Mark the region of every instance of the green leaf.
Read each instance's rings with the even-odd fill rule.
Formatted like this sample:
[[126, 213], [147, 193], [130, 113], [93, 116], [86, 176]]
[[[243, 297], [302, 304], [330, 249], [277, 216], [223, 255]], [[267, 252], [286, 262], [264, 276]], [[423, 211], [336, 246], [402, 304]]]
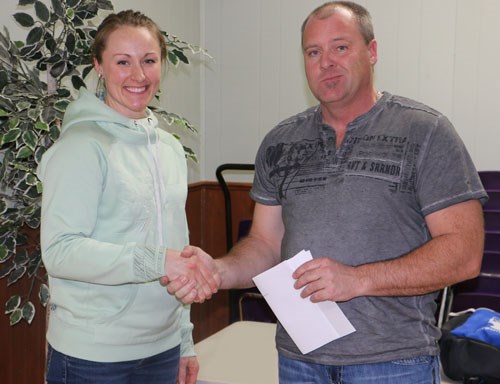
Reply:
[[26, 40], [26, 44], [29, 45], [34, 45], [38, 43], [42, 40], [42, 38], [44, 35], [44, 29], [40, 27], [36, 27], [32, 29], [31, 29], [27, 36]]
[[74, 88], [78, 90], [79, 89], [82, 87], [86, 88], [85, 87], [85, 84], [83, 80], [78, 76], [72, 76], [71, 79], [72, 84]]
[[[9, 78], [6, 72], [6, 71], [1, 70], [0, 73], [0, 90], [4, 88], [5, 86], [9, 84]], [[6, 58], [10, 56], [10, 55], [7, 54], [4, 57], [4, 60], [9, 60]], [[2, 51], [2, 49], [0, 46], [0, 51]]]
[[10, 326], [17, 325], [15, 324], [19, 323], [23, 316], [22, 314], [22, 310], [19, 308], [12, 312], [9, 318]]
[[112, 2], [109, 0], [97, 0], [97, 4], [99, 8], [99, 9], [112, 11], [114, 10]]
[[85, 79], [92, 70], [93, 69], [93, 65], [88, 65], [90, 66], [86, 66], [83, 70], [82, 73], [82, 77]]
[[177, 66], [179, 61], [178, 57], [172, 52], [170, 51], [167, 52], [167, 57], [170, 63], [174, 65], [175, 66]]
[[46, 123], [41, 121], [37, 121], [35, 124], [35, 128], [38, 130], [43, 131], [49, 131], [49, 125]]
[[30, 173], [26, 176], [26, 181], [28, 185], [32, 186], [36, 186], [38, 183], [39, 182], [37, 177], [34, 174]]
[[[7, 203], [5, 198], [1, 198], [3, 199], [0, 199], [0, 214], [4, 214], [7, 210]], [[1, 259], [1, 254], [0, 256], [0, 261]]]
[[37, 143], [38, 138], [36, 134], [32, 131], [25, 131], [22, 135], [22, 139], [25, 145], [33, 152], [35, 151]]
[[54, 108], [59, 111], [61, 112], [65, 112], [68, 105], [69, 105], [70, 101], [71, 100], [65, 99], [60, 99], [62, 100], [58, 100], [54, 105]]
[[39, 295], [40, 301], [43, 307], [47, 307], [46, 306], [48, 303], [50, 296], [49, 289], [47, 285], [45, 284], [41, 284], [40, 286]]
[[[15, 268], [14, 264], [10, 264], [0, 269], [0, 279], [4, 278], [10, 274]], [[12, 253], [8, 253], [6, 257], [1, 261], [4, 262], [10, 258], [11, 255], [12, 257]]]
[[82, 0], [66, 0], [67, 7], [68, 6], [72, 8], [76, 7], [81, 1]]
[[10, 297], [5, 304], [5, 314], [7, 314], [11, 313], [19, 307], [21, 303], [21, 297], [18, 295], [14, 295]]
[[41, 256], [41, 251], [37, 249], [30, 255], [30, 259], [28, 267], [28, 277], [31, 278], [36, 274], [37, 270], [41, 267], [42, 263]]
[[14, 117], [14, 118], [9, 119], [9, 127], [11, 130], [17, 128], [19, 124], [20, 120], [18, 117]]
[[35, 314], [35, 307], [32, 302], [29, 301], [23, 306], [22, 311], [22, 316], [25, 321], [29, 324], [31, 324]]
[[37, 121], [40, 115], [40, 109], [38, 108], [34, 108], [36, 109], [30, 109], [27, 114], [30, 119], [34, 121]]
[[0, 244], [0, 263], [4, 262], [8, 258], [9, 254], [9, 252], [6, 246], [2, 244]]
[[[38, 146], [36, 150], [35, 151], [35, 161], [38, 165], [40, 163], [42, 156], [46, 151], [46, 148], [42, 146]], [[37, 189], [40, 194], [42, 189], [38, 190], [39, 185], [41, 188], [41, 182], [38, 182], [37, 185]]]
[[184, 150], [185, 154], [185, 157], [192, 160], [196, 163], [198, 163], [198, 159], [196, 153], [190, 148], [183, 145]]
[[[25, 220], [26, 225], [34, 229], [38, 228], [40, 224], [40, 213], [35, 213], [29, 217], [28, 216]], [[40, 197], [41, 192], [39, 192], [38, 188], [38, 184], [36, 188], [30, 188], [30, 194], [34, 196], [33, 198], [37, 198]]]
[[55, 125], [51, 125], [49, 129], [49, 138], [53, 141], [55, 142], [58, 138], [60, 134], [60, 129]]
[[28, 146], [22, 146], [18, 151], [16, 155], [16, 159], [25, 159], [31, 156], [32, 156], [33, 152]]
[[45, 44], [46, 48], [50, 51], [51, 54], [54, 54], [56, 49], [57, 49], [57, 44], [53, 36], [50, 32], [46, 32], [44, 40], [45, 40]]
[[26, 101], [22, 101], [16, 104], [16, 106], [17, 110], [20, 111], [27, 109], [31, 106], [31, 103]]
[[50, 70], [50, 73], [53, 77], [57, 79], [64, 71], [66, 67], [66, 62], [62, 60], [54, 64]]
[[61, 18], [64, 18], [65, 14], [64, 9], [64, 7], [61, 1], [59, 0], [51, 0], [52, 8], [57, 16]]
[[38, 52], [38, 46], [36, 45], [27, 45], [22, 48], [21, 48], [20, 52], [21, 56], [28, 58], [28, 59]]
[[42, 2], [40, 1], [36, 1], [34, 6], [37, 17], [43, 22], [45, 23], [49, 21], [50, 19], [50, 14], [49, 10], [46, 5]]
[[[71, 94], [69, 90], [61, 87], [57, 89], [57, 93], [58, 97], [65, 98], [67, 98], [71, 96]], [[55, 103], [56, 104], [60, 103], [59, 102], [59, 101]]]
[[75, 34], [69, 32], [66, 38], [65, 45], [67, 52], [71, 54], [72, 53], [74, 52], [76, 44], [76, 41]]
[[16, 266], [17, 267], [22, 266], [28, 263], [29, 259], [29, 255], [26, 249], [22, 249], [22, 250], [17, 251], [14, 257], [14, 262]]
[[73, 20], [75, 16], [75, 12], [74, 9], [70, 8], [66, 10], [66, 16], [69, 20]]
[[17, 128], [12, 128], [14, 129], [11, 129], [3, 136], [1, 141], [1, 145], [3, 145], [7, 143], [14, 142], [18, 139], [21, 134], [21, 129]]
[[26, 271], [26, 267], [25, 266], [21, 266], [16, 268], [11, 272], [8, 278], [8, 286], [13, 284], [17, 281], [23, 276]]
[[3, 241], [3, 245], [6, 247], [8, 251], [13, 253], [15, 251], [17, 243], [15, 238], [13, 236], [9, 236], [8, 238]]
[[4, 117], [9, 116], [9, 113], [3, 109], [0, 109], [0, 117]]
[[186, 64], [189, 64], [189, 60], [188, 59], [185, 55], [183, 51], [176, 49], [174, 49], [173, 52], [180, 60]]
[[18, 23], [23, 27], [32, 27], [34, 24], [34, 20], [32, 16], [26, 13], [22, 12], [17, 12], [19, 13], [15, 13], [13, 16], [17, 23]]

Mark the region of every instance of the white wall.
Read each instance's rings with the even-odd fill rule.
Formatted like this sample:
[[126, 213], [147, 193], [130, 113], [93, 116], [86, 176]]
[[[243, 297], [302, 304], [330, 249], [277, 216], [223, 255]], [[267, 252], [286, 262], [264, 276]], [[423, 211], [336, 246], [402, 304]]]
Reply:
[[[497, 73], [500, 66], [500, 25], [495, 20], [500, 11], [500, 1], [494, 0], [359, 0], [371, 12], [379, 45], [379, 61], [376, 67], [376, 81], [379, 89], [406, 96], [425, 102], [448, 116], [465, 142], [479, 170], [500, 169], [500, 137], [496, 114], [496, 106], [500, 89], [500, 77]], [[217, 59], [205, 70], [202, 108], [203, 146], [201, 178], [213, 180], [215, 168], [223, 162], [253, 162], [257, 148], [264, 135], [279, 121], [316, 103], [308, 91], [303, 71], [300, 47], [300, 25], [309, 12], [324, 0], [202, 0], [201, 17], [204, 21], [202, 43]]]
[[[308, 91], [303, 71], [300, 43], [300, 25], [308, 13], [324, 0], [140, 0], [113, 0], [115, 10], [138, 9], [150, 16], [164, 29], [190, 42], [206, 47], [214, 57], [215, 61], [194, 59], [192, 67], [169, 69], [163, 89], [163, 102], [167, 109], [185, 116], [200, 129], [200, 136], [184, 135], [184, 141], [199, 154], [200, 165], [190, 164], [190, 181], [213, 180], [216, 167], [224, 162], [253, 162], [256, 151], [264, 135], [281, 120], [316, 103]], [[500, 0], [358, 0], [372, 12], [379, 49], [379, 61], [376, 67], [377, 86], [381, 89], [423, 101], [444, 113], [452, 120], [469, 150], [479, 170], [500, 169], [500, 136], [497, 124], [496, 111], [500, 82], [498, 71], [500, 67], [500, 24], [495, 20], [500, 11]], [[8, 26], [15, 38], [25, 37], [13, 21], [12, 15], [17, 9], [18, 0], [9, 0], [0, 16], [0, 24]]]

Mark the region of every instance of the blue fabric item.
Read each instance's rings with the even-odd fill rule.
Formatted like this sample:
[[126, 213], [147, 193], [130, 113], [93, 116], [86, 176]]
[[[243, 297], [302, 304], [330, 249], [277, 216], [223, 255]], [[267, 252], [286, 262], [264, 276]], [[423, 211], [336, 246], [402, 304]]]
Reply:
[[482, 341], [493, 345], [500, 348], [500, 313], [484, 308], [480, 308], [475, 311], [464, 323], [451, 331], [452, 334], [456, 336], [469, 338]]

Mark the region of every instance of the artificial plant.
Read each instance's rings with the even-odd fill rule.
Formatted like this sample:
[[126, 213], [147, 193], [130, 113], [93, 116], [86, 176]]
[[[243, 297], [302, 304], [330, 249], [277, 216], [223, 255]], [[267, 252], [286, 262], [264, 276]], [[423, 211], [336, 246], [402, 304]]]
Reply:
[[[51, 0], [48, 7], [44, 2], [35, 0], [19, 0], [18, 7], [22, 10], [13, 15], [18, 25], [27, 32], [26, 41], [12, 41], [7, 27], [0, 31], [0, 262], [0, 279], [5, 278], [9, 286], [23, 279], [31, 279], [29, 291], [12, 295], [5, 304], [5, 312], [10, 318], [11, 325], [24, 321], [31, 323], [35, 315], [34, 297], [38, 296], [44, 307], [48, 301], [48, 292], [39, 243], [29, 244], [27, 234], [36, 230], [40, 224], [40, 206], [42, 186], [36, 175], [36, 168], [43, 154], [59, 136], [60, 130], [65, 109], [80, 87], [85, 87], [85, 80], [92, 69], [90, 48], [103, 12], [113, 11], [113, 3], [109, 0]], [[186, 53], [207, 53], [197, 46], [193, 46], [163, 31], [169, 49], [167, 60], [175, 66], [179, 63], [190, 64]], [[192, 131], [196, 129], [184, 118], [157, 107], [151, 108], [170, 125], [177, 125]], [[191, 149], [184, 147], [187, 158], [197, 159]]]

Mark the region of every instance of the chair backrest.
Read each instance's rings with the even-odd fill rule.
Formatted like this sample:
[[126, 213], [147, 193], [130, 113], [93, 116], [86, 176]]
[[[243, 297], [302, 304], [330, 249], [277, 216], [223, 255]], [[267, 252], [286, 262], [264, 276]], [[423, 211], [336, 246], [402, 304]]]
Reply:
[[479, 171], [478, 173], [484, 188], [487, 190], [496, 190], [500, 191], [500, 171]]
[[483, 186], [488, 194], [489, 200], [483, 207], [485, 227], [485, 240], [483, 258], [480, 275], [476, 278], [458, 284], [453, 287], [453, 302], [451, 310], [455, 312], [471, 308], [487, 307], [496, 311], [500, 311], [500, 171], [480, 171], [479, 173]]
[[224, 175], [224, 171], [254, 171], [254, 164], [236, 163], [225, 163], [217, 167], [216, 172], [216, 177], [220, 185], [223, 192], [224, 198], [225, 211], [226, 235], [226, 250], [228, 251], [232, 248], [233, 244], [232, 225], [232, 216], [231, 195], [226, 181]]

